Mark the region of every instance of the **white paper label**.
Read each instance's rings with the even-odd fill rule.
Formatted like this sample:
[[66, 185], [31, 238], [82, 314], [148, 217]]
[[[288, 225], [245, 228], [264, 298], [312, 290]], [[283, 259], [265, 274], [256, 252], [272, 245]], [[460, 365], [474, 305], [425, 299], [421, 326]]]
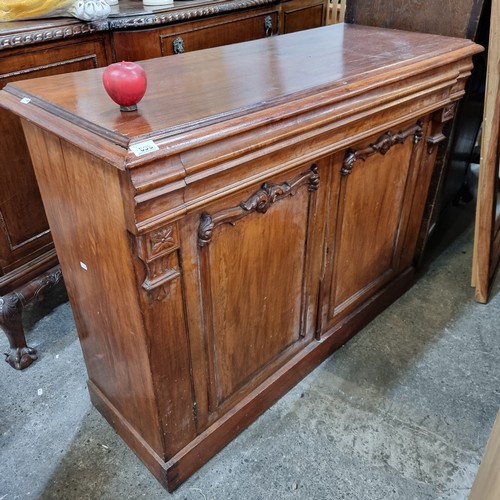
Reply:
[[30, 98], [24, 97], [26, 98], [23, 98], [19, 101], [24, 104], [28, 104], [31, 100]]
[[130, 146], [130, 150], [137, 156], [139, 156], [155, 151], [159, 150], [158, 146], [155, 144], [153, 140], [149, 140], [140, 143], [134, 144]]
[[87, 271], [87, 269], [88, 269], [86, 264], [80, 261], [80, 265], [83, 269]]

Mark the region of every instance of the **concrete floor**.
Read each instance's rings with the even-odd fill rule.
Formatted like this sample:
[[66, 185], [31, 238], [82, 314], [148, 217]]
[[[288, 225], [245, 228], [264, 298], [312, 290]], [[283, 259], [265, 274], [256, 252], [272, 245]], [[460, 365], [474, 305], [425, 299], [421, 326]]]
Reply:
[[[297, 386], [170, 496], [119, 438], [90, 403], [86, 387], [86, 374], [71, 312], [62, 289], [52, 294], [45, 302], [32, 306], [25, 318], [29, 343], [39, 349], [40, 359], [21, 373], [0, 362], [0, 500], [37, 499], [232, 499], [370, 499], [466, 499], [469, 492], [500, 403], [500, 349], [499, 332], [500, 290], [498, 284], [487, 307], [476, 303], [470, 284], [473, 227], [469, 226], [442, 252], [436, 252], [423, 276], [412, 289]], [[464, 212], [455, 220], [470, 220], [470, 209], [458, 208]]]

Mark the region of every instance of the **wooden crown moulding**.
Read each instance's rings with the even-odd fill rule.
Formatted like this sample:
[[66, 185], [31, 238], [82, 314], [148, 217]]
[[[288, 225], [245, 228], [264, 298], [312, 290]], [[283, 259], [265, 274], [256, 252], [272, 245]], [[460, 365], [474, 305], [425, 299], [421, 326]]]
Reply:
[[106, 21], [87, 23], [77, 22], [66, 22], [61, 25], [42, 26], [25, 30], [22, 29], [17, 32], [10, 32], [0, 33], [0, 51], [9, 49], [13, 49], [38, 43], [55, 41], [109, 30], [108, 24]]
[[[228, 84], [245, 91], [245, 67], [255, 67], [255, 54], [265, 46], [270, 62], [274, 56], [282, 56], [280, 37], [270, 40], [259, 40], [246, 44], [248, 51], [233, 57], [238, 46], [225, 47], [223, 64], [213, 68], [212, 57], [221, 51], [217, 48], [141, 63], [148, 74], [148, 91], [134, 116], [122, 114], [102, 91], [101, 68], [81, 75], [60, 75], [56, 87], [51, 79], [39, 79], [35, 85], [29, 81], [7, 85], [4, 103], [13, 110], [41, 127], [55, 130], [60, 137], [105, 160], [121, 170], [129, 170], [135, 190], [136, 226], [128, 229], [133, 232], [147, 232], [169, 220], [176, 219], [203, 203], [243, 187], [233, 171], [231, 185], [216, 187], [206, 184], [213, 175], [246, 165], [241, 175], [247, 184], [264, 181], [265, 177], [293, 167], [293, 158], [287, 163], [258, 162], [290, 143], [301, 143], [308, 160], [327, 155], [375, 133], [381, 135], [388, 131], [387, 114], [391, 115], [391, 127], [449, 105], [462, 97], [466, 80], [471, 70], [471, 56], [482, 49], [468, 40], [444, 38], [436, 35], [404, 34], [413, 45], [411, 53], [391, 54], [391, 65], [384, 66], [379, 60], [376, 46], [370, 50], [371, 37], [376, 34], [378, 43], [393, 44], [398, 32], [351, 25], [336, 25], [287, 36], [296, 38], [295, 73], [287, 74], [287, 81], [276, 85], [279, 68], [266, 67], [264, 76], [258, 75], [253, 83], [252, 99], [248, 100], [245, 92], [230, 109], [218, 105]], [[333, 76], [327, 70], [318, 75], [308, 73], [301, 63], [316, 65], [324, 58], [326, 67], [349, 45], [365, 47], [360, 52], [358, 66], [343, 68]], [[197, 89], [176, 89], [177, 73], [208, 82]], [[75, 87], [82, 95], [82, 103], [64, 102], [56, 88]], [[130, 147], [145, 141], [153, 141], [158, 150], [136, 157]], [[214, 72], [222, 71], [228, 69], [224, 86], [214, 76]], [[165, 75], [171, 75], [170, 95], [164, 91]], [[85, 102], [85, 93], [93, 94], [93, 102]], [[32, 99], [28, 105], [18, 105], [22, 98]], [[253, 169], [254, 176], [248, 176], [248, 168]], [[184, 109], [195, 110], [187, 116]], [[51, 114], [49, 125], [46, 110]], [[343, 133], [348, 126], [350, 135]], [[315, 52], [309, 48], [322, 47]], [[330, 44], [321, 43], [330, 38]]]
[[210, 16], [246, 9], [275, 4], [279, 3], [278, 0], [234, 0], [230, 2], [219, 2], [207, 3], [182, 9], [177, 8], [161, 13], [157, 13], [149, 15], [131, 16], [109, 19], [109, 29], [114, 30], [132, 28], [144, 28], [156, 26], [173, 24], [184, 21], [193, 20]]

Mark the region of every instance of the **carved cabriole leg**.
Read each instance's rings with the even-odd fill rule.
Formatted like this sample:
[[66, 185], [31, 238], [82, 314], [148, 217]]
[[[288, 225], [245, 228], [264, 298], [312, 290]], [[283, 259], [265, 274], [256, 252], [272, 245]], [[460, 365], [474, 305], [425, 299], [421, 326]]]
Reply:
[[23, 306], [20, 294], [15, 291], [0, 298], [0, 325], [3, 329], [9, 341], [10, 350], [5, 353], [7, 362], [14, 368], [19, 370], [28, 367], [37, 357], [36, 350], [27, 346], [22, 323], [22, 312]]
[[5, 352], [7, 362], [15, 369], [21, 370], [29, 366], [37, 357], [36, 350], [27, 345], [22, 320], [22, 316], [23, 308], [31, 301], [41, 299], [44, 292], [52, 288], [62, 280], [62, 274], [58, 265], [25, 285], [7, 294], [0, 298], [0, 326], [4, 331], [9, 341], [9, 351]]

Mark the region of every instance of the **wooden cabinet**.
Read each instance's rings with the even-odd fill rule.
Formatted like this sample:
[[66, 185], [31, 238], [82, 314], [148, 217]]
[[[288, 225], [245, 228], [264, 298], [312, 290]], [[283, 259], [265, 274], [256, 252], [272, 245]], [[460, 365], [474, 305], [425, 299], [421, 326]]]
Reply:
[[71, 302], [87, 368], [92, 401], [161, 482], [170, 490], [176, 487], [328, 355], [411, 285], [437, 145], [443, 138], [442, 125], [452, 117], [471, 68], [471, 56], [481, 48], [467, 40], [348, 25], [336, 25], [316, 30], [142, 62], [150, 84], [137, 112], [122, 113], [101, 89], [101, 70], [9, 84], [0, 94], [0, 105], [21, 117]]
[[[0, 113], [0, 170], [3, 176], [0, 192], [0, 296], [0, 324], [4, 329], [10, 342], [10, 350], [7, 354], [7, 361], [16, 368], [25, 368], [37, 356], [34, 350], [26, 346], [21, 319], [22, 305], [58, 282], [62, 278], [59, 269], [54, 267], [58, 263], [44, 210], [19, 120], [16, 116], [2, 109]], [[75, 39], [71, 42], [61, 41], [0, 52], [0, 89], [9, 82], [94, 68], [107, 65], [111, 59], [107, 35], [92, 35], [83, 39]]]
[[[2, 183], [6, 188], [1, 191], [0, 210], [2, 223], [1, 227], [0, 266], [2, 290], [12, 291], [16, 284], [16, 277], [8, 274], [53, 248], [48, 225], [34, 176], [21, 127], [18, 118], [4, 110], [0, 110], [0, 148], [3, 153], [0, 159], [0, 167], [2, 174]], [[107, 39], [102, 36], [93, 36], [86, 39], [77, 40], [72, 43], [58, 42], [29, 48], [0, 52], [0, 89], [9, 82], [94, 68], [108, 64], [110, 60]]]
[[443, 138], [442, 125], [452, 117], [471, 68], [471, 56], [482, 49], [468, 40], [347, 25], [336, 25], [316, 30], [142, 62], [150, 84], [137, 112], [123, 113], [101, 90], [101, 70], [9, 84], [0, 94], [0, 105], [21, 117], [71, 302], [87, 368], [92, 401], [161, 482], [173, 490], [328, 355], [412, 285], [425, 208], [437, 145]]
[[482, 49], [468, 40], [348, 25], [336, 25], [316, 30], [142, 62], [150, 84], [137, 112], [124, 113], [102, 92], [100, 70], [10, 84], [0, 95], [0, 105], [21, 117], [66, 283], [86, 363], [92, 401], [159, 480], [173, 490], [314, 367], [412, 285], [422, 232], [424, 207], [433, 201], [429, 188], [438, 143], [444, 139], [443, 124], [452, 118], [471, 68], [471, 56]]

